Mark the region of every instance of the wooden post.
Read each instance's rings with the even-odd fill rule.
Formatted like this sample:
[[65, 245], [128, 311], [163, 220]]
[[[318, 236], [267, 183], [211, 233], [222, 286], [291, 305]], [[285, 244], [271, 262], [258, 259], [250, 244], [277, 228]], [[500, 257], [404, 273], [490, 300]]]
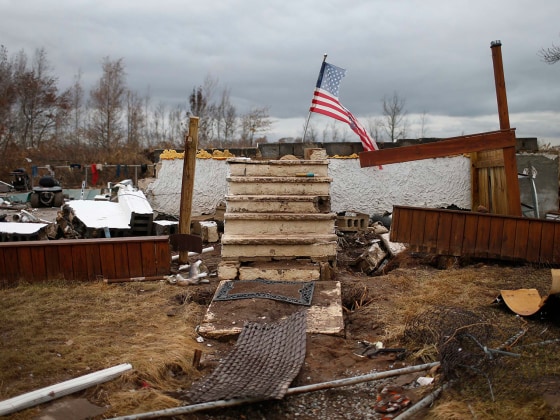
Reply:
[[[507, 202], [507, 214], [514, 216], [522, 216], [517, 166], [516, 161], [516, 148], [510, 146], [503, 149], [504, 166]], [[501, 130], [509, 130], [510, 126], [503, 64], [500, 41], [493, 41], [491, 45], [498, 110], [500, 127]]]
[[[185, 140], [183, 173], [180, 206], [179, 229], [179, 234], [190, 234], [192, 203], [196, 162], [196, 158], [198, 139], [198, 129], [199, 117], [191, 117], [189, 123], [189, 131]], [[185, 263], [188, 261], [188, 251], [180, 251], [179, 256], [179, 263]]]

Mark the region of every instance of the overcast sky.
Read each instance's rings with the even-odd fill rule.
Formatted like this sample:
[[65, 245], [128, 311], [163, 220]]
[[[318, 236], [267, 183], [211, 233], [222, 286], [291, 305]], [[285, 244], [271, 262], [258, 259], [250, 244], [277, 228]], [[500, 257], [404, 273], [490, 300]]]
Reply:
[[[544, 143], [560, 144], [560, 64], [546, 65], [538, 55], [540, 49], [560, 44], [560, 0], [554, 0], [439, 0], [349, 0], [345, 1], [233, 0], [134, 0], [0, 0], [0, 41], [12, 55], [23, 49], [30, 58], [37, 48], [44, 47], [61, 89], [69, 87], [80, 69], [86, 90], [101, 76], [101, 60], [107, 56], [113, 60], [124, 58], [128, 86], [142, 96], [149, 93], [153, 103], [164, 103], [171, 107], [187, 103], [190, 92], [208, 76], [218, 81], [218, 90], [229, 89], [232, 101], [240, 113], [254, 107], [267, 107], [274, 123], [268, 139], [301, 136], [324, 52], [328, 54], [327, 62], [348, 69], [340, 87], [339, 99], [364, 125], [382, 114], [382, 100], [396, 92], [405, 102], [409, 125], [408, 138], [421, 135], [420, 116], [425, 115], [424, 136], [429, 137], [447, 137], [499, 129], [490, 42], [501, 39], [511, 127], [516, 128], [517, 137], [537, 137]], [[315, 113], [310, 120], [317, 131], [322, 131], [329, 121]], [[359, 141], [358, 137], [350, 133], [349, 140]]]

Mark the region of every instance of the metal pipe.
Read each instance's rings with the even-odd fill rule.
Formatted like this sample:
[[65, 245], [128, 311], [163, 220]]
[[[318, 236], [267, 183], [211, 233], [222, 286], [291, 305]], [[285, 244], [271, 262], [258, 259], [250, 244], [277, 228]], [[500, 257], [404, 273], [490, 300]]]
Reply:
[[[405, 374], [424, 371], [440, 365], [439, 361], [430, 363], [393, 370], [375, 373], [349, 378], [292, 388], [287, 389], [285, 396], [294, 395], [314, 391], [352, 385], [365, 382], [372, 381]], [[123, 420], [152, 419], [192, 413], [215, 408], [225, 408], [250, 403], [265, 401], [265, 398], [236, 398], [238, 399], [221, 400], [179, 407], [144, 413], [136, 414], [113, 418], [112, 420]]]
[[421, 410], [431, 405], [435, 400], [439, 396], [443, 390], [447, 389], [451, 384], [447, 383], [442, 386], [438, 388], [430, 394], [425, 397], [416, 404], [412, 406], [398, 416], [393, 419], [396, 420], [403, 420], [407, 419], [416, 414]]

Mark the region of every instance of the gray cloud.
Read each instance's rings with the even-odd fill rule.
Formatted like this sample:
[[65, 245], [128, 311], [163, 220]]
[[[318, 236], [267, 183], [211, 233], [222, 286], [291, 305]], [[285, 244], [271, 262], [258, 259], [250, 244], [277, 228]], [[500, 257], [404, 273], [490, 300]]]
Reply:
[[[323, 54], [328, 53], [328, 61], [349, 71], [340, 88], [340, 101], [362, 120], [381, 115], [381, 99], [396, 92], [405, 100], [408, 114], [427, 113], [432, 121], [444, 119], [448, 127], [432, 127], [443, 135], [459, 135], [457, 127], [473, 133], [486, 116], [498, 126], [490, 42], [501, 38], [507, 90], [512, 126], [519, 122], [527, 126], [518, 128], [530, 135], [533, 129], [546, 139], [560, 141], [560, 64], [549, 66], [540, 61], [537, 51], [559, 41], [560, 4], [557, 0], [529, 1], [423, 1], [359, 0], [348, 2], [330, 0], [293, 2], [281, 1], [228, 0], [201, 2], [163, 0], [157, 1], [78, 1], [0, 0], [0, 41], [13, 54], [23, 48], [30, 56], [36, 48], [44, 47], [63, 88], [69, 86], [80, 68], [86, 89], [100, 77], [102, 57], [124, 58], [129, 86], [142, 95], [149, 91], [152, 100], [170, 105], [185, 104], [193, 87], [202, 84], [207, 74], [216, 77], [222, 89], [228, 87], [238, 107], [266, 106], [277, 121], [273, 128], [276, 137], [298, 135], [306, 117]], [[530, 122], [526, 117], [515, 122], [514, 115], [531, 115]]]

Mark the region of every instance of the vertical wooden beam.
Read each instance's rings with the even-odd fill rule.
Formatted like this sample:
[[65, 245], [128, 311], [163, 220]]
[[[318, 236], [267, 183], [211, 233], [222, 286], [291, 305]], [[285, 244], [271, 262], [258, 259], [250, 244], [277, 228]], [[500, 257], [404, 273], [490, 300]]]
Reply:
[[[509, 130], [510, 126], [506, 90], [500, 41], [493, 41], [491, 45], [497, 102], [500, 127], [501, 130]], [[503, 151], [505, 176], [506, 178], [508, 215], [521, 216], [522, 214], [515, 151], [515, 146], [511, 147], [505, 147]]]
[[[190, 234], [190, 230], [192, 207], [192, 202], [194, 186], [194, 182], [198, 136], [198, 131], [199, 117], [191, 117], [189, 123], [189, 132], [185, 139], [184, 158], [182, 186], [180, 203], [179, 234]], [[179, 262], [184, 263], [188, 262], [188, 251], [180, 251], [179, 256]]]

